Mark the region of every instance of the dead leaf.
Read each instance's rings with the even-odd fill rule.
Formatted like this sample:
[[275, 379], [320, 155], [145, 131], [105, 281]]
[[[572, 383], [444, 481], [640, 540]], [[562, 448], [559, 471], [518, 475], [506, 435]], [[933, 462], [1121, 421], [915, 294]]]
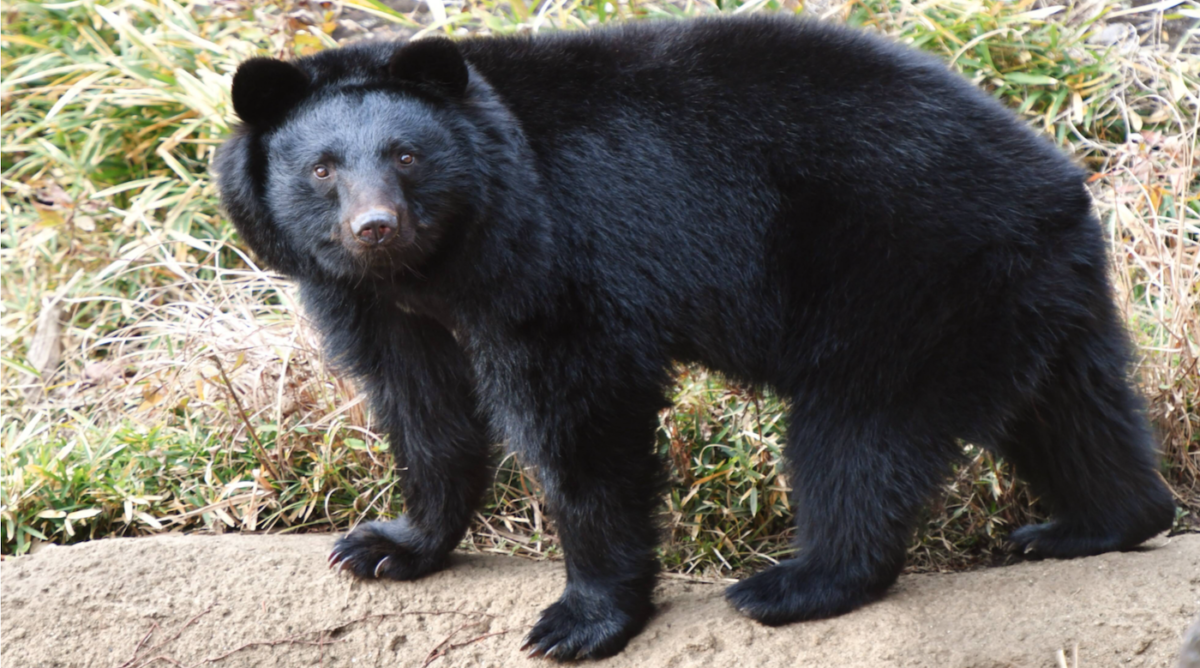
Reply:
[[[29, 344], [26, 359], [29, 365], [39, 373], [40, 378], [33, 378], [26, 374], [26, 382], [44, 381], [56, 369], [61, 357], [62, 348], [61, 335], [61, 327], [62, 308], [60, 300], [52, 299], [45, 302], [37, 321], [36, 330]], [[31, 400], [42, 392], [44, 388], [39, 385], [26, 390], [26, 399]]]
[[146, 512], [138, 511], [135, 514], [138, 519], [156, 530], [162, 530], [163, 526], [158, 520]]
[[82, 380], [85, 384], [94, 385], [103, 385], [117, 376], [120, 371], [120, 369], [114, 365], [104, 362], [91, 362], [84, 366], [82, 374]]
[[36, 189], [31, 199], [32, 206], [39, 214], [41, 227], [52, 227], [60, 225], [71, 218], [75, 206], [74, 202], [62, 187], [56, 183], [52, 182]]
[[42, 185], [35, 191], [33, 199], [33, 205], [37, 208], [70, 209], [74, 207], [74, 201], [61, 186], [56, 183], [52, 183]]
[[148, 384], [143, 388], [142, 395], [143, 401], [136, 410], [140, 412], [147, 410], [161, 403], [167, 398], [167, 394], [163, 385], [159, 384], [154, 378], [150, 378]]

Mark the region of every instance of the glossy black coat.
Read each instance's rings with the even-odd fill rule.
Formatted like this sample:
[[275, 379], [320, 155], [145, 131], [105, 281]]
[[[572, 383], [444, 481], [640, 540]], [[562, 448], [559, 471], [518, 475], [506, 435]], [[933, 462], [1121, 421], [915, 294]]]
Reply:
[[[217, 165], [224, 204], [243, 237], [265, 262], [297, 280], [334, 361], [361, 380], [390, 436], [409, 511], [403, 519], [362, 525], [338, 542], [332, 558], [362, 577], [416, 578], [446, 565], [489, 481], [489, 443], [502, 439], [538, 469], [565, 549], [569, 585], [529, 635], [533, 650], [563, 660], [618, 652], [650, 617], [662, 475], [653, 447], [674, 361], [699, 362], [741, 381], [770, 387], [790, 401], [788, 445], [800, 550], [796, 557], [732, 586], [727, 597], [739, 610], [770, 625], [835, 615], [879, 597], [898, 575], [918, 511], [942, 481], [963, 439], [996, 448], [1034, 487], [1054, 520], [1014, 531], [1012, 541], [1046, 556], [1068, 557], [1130, 547], [1171, 526], [1174, 504], [1159, 476], [1142, 406], [1128, 379], [1129, 349], [1106, 276], [1106, 250], [1079, 168], [994, 101], [932, 58], [864, 33], [777, 17], [632, 24], [591, 32], [522, 37], [365, 44], [321, 53], [289, 64], [259, 59], [243, 65], [234, 81], [234, 104], [245, 123], [223, 148]], [[394, 242], [364, 251], [338, 230], [363, 189], [388, 194], [402, 222]], [[312, 180], [316, 163], [334, 165], [338, 182]]]

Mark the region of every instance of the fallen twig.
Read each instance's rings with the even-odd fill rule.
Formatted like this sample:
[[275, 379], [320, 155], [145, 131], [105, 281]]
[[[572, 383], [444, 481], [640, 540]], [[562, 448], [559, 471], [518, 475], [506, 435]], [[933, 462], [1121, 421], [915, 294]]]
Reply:
[[453, 633], [439, 644], [430, 654], [422, 665], [424, 667], [453, 650], [478, 642], [491, 637], [502, 635], [509, 633], [512, 629], [505, 629], [503, 630], [484, 634], [460, 643], [451, 644], [442, 648], [441, 646], [453, 636]]
[[132, 657], [127, 661], [119, 666], [118, 668], [128, 668], [136, 661], [141, 650], [152, 635], [159, 627], [156, 622], [152, 622], [151, 627], [136, 646]]
[[[458, 630], [465, 628], [472, 623], [477, 623], [484, 618], [495, 618], [492, 614], [480, 612], [442, 611], [406, 611], [391, 613], [369, 613], [326, 628], [307, 631], [280, 638], [247, 642], [218, 655], [208, 657], [192, 666], [216, 663], [242, 651], [256, 647], [266, 647], [284, 645], [302, 645], [317, 646], [321, 651], [319, 662], [323, 663], [323, 647], [342, 641], [342, 639], [325, 639], [348, 627], [374, 619], [379, 620], [398, 617], [427, 615], [431, 616], [446, 615], [462, 615], [474, 618]], [[482, 636], [466, 642], [446, 647], [445, 652], [479, 640], [488, 636]], [[506, 630], [489, 635], [496, 635], [509, 632]], [[316, 640], [310, 639], [313, 634], [317, 636]]]
[[[134, 656], [119, 668], [143, 668], [156, 661], [163, 660], [182, 666], [183, 665], [163, 655], [158, 655], [134, 664], [142, 648], [153, 632], [158, 629], [158, 623], [152, 623], [152, 627], [135, 649]], [[182, 633], [202, 617], [212, 611], [214, 605], [210, 606], [193, 617], [181, 626], [169, 637], [150, 648], [150, 652], [156, 651], [179, 638]]]
[[231, 649], [224, 653], [216, 656], [206, 658], [200, 663], [215, 663], [241, 651], [255, 647], [266, 646], [266, 647], [282, 645], [312, 645], [322, 649], [326, 645], [333, 644], [342, 640], [325, 640], [326, 630], [315, 631], [319, 635], [316, 641], [303, 638], [315, 632], [310, 631], [296, 634], [282, 638], [271, 640], [251, 641]]

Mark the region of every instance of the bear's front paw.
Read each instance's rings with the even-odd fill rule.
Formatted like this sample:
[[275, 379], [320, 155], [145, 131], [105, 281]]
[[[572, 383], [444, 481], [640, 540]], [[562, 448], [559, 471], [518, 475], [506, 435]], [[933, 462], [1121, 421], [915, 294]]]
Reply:
[[530, 649], [529, 656], [541, 656], [559, 661], [569, 661], [581, 659], [597, 659], [611, 656], [621, 651], [632, 637], [640, 631], [649, 617], [652, 608], [648, 601], [632, 614], [621, 610], [608, 597], [568, 592], [558, 601], [543, 611], [539, 620], [527, 637], [521, 649]]
[[403, 518], [388, 522], [371, 522], [358, 527], [337, 541], [329, 557], [329, 566], [347, 569], [357, 576], [363, 578], [388, 578], [396, 580], [413, 580], [445, 567], [448, 554], [439, 554], [427, 547], [427, 541]]

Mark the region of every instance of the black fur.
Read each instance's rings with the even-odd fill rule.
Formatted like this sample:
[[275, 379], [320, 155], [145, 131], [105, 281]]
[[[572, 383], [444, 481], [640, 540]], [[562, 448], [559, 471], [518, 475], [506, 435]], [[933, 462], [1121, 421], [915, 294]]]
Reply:
[[[738, 380], [772, 387], [791, 402], [788, 444], [800, 549], [797, 557], [730, 587], [727, 598], [748, 615], [771, 625], [844, 613], [882, 595], [900, 571], [917, 512], [942, 481], [962, 439], [990, 446], [1013, 461], [1053, 514], [1053, 522], [1013, 532], [1016, 544], [1051, 557], [1069, 557], [1134, 546], [1171, 525], [1173, 501], [1159, 477], [1141, 403], [1127, 379], [1130, 351], [1107, 284], [1105, 246], [1078, 169], [995, 102], [931, 58], [865, 34], [775, 17], [634, 24], [573, 34], [353, 46], [300, 59], [304, 97], [280, 94], [279, 118], [258, 99], [233, 98], [246, 123], [221, 151], [218, 165], [224, 203], [245, 239], [265, 261], [297, 280], [333, 359], [364, 382], [402, 471], [407, 517], [360, 527], [338, 542], [331, 557], [362, 577], [415, 578], [444, 566], [488, 483], [488, 442], [503, 438], [539, 469], [566, 554], [568, 587], [528, 636], [534, 651], [560, 660], [617, 653], [650, 616], [662, 471], [652, 447], [674, 360], [700, 362]], [[395, 216], [393, 242], [372, 246], [356, 241], [346, 222], [369, 206]]]

